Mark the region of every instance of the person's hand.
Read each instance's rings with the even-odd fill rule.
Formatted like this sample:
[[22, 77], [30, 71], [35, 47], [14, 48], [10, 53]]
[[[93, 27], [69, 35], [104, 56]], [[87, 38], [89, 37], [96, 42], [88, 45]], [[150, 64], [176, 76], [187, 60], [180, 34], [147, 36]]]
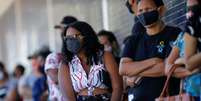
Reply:
[[127, 77], [123, 77], [126, 79], [124, 79], [127, 87], [128, 86], [133, 87], [135, 85], [136, 79], [137, 81], [140, 77], [139, 76], [135, 76], [131, 77], [125, 76]]
[[179, 78], [184, 78], [192, 74], [192, 72], [184, 68], [180, 67], [176, 69], [173, 76]]
[[136, 77], [126, 77], [126, 85], [131, 87], [135, 85], [134, 84]]
[[200, 68], [201, 67], [197, 68], [191, 71], [192, 74], [200, 72]]
[[172, 64], [166, 64], [165, 69], [165, 75], [168, 75], [170, 71], [172, 66], [174, 65]]
[[175, 62], [175, 64], [178, 64], [183, 65], [184, 63], [184, 58], [178, 58]]

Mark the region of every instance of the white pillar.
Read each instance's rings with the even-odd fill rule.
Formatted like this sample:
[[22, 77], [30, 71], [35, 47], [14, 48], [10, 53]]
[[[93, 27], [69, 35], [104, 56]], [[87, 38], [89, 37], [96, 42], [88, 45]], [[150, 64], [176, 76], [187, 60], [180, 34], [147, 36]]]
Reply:
[[16, 53], [17, 57], [18, 60], [20, 55], [21, 57], [21, 52], [20, 45], [23, 43], [21, 43], [22, 29], [22, 19], [21, 4], [21, 0], [15, 0], [15, 22], [16, 26], [15, 24], [16, 30], [16, 39], [15, 37], [16, 41], [16, 47], [20, 47], [16, 49], [16, 50], [17, 55]]
[[102, 9], [103, 23], [103, 27], [105, 30], [109, 30], [109, 24], [108, 11], [108, 0], [102, 0]]
[[55, 33], [53, 32], [55, 32], [54, 28], [53, 15], [53, 3], [52, 2], [54, 1], [50, 0], [46, 0], [47, 4], [47, 15], [48, 19], [47, 17], [48, 21], [48, 27], [49, 41], [49, 45], [51, 50], [55, 51], [56, 49], [56, 40]]

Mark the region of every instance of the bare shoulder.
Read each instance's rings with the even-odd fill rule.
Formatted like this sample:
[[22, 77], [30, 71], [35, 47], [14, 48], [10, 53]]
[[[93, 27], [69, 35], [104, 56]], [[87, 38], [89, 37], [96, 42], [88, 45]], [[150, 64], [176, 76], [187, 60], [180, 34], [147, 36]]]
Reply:
[[115, 63], [116, 65], [116, 61], [112, 53], [107, 51], [105, 51], [103, 56], [104, 58], [105, 63], [108, 64], [106, 63], [113, 64]]
[[104, 52], [104, 56], [103, 54], [104, 58], [114, 58], [113, 54], [111, 52], [105, 51]]

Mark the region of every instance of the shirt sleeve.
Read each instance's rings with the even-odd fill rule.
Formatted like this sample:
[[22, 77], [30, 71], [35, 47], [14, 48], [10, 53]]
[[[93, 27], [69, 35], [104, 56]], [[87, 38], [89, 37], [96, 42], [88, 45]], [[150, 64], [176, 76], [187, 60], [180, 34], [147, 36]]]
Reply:
[[178, 38], [181, 32], [183, 32], [180, 28], [169, 26], [168, 26], [166, 30], [168, 33], [167, 35], [166, 33], [166, 37], [169, 39], [166, 39], [170, 42], [168, 42], [166, 47], [165, 50], [165, 57], [167, 58], [171, 52], [172, 48], [172, 46], [173, 46], [178, 42], [174, 42], [179, 39]]
[[11, 90], [17, 89], [17, 80], [15, 79], [11, 79], [9, 82], [8, 87], [8, 91], [13, 91]]
[[139, 20], [137, 20], [135, 24], [133, 26], [132, 31], [132, 35], [137, 35], [141, 33], [142, 32], [146, 32], [146, 31], [145, 27], [141, 24]]
[[24, 76], [20, 78], [19, 82], [19, 86], [28, 86], [28, 81], [27, 80], [28, 76]]
[[120, 57], [127, 57], [133, 59], [134, 57], [134, 49], [135, 41], [134, 43], [135, 39], [135, 36], [132, 37], [131, 36], [125, 44], [124, 48], [122, 52], [122, 56]]
[[183, 40], [184, 33], [182, 32], [181, 32], [174, 43], [173, 42], [173, 46], [178, 47], [180, 50], [182, 48]]

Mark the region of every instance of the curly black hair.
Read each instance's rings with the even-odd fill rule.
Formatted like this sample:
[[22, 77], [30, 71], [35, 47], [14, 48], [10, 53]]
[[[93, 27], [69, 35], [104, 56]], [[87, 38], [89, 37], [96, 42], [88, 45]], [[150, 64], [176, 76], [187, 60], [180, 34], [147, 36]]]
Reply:
[[62, 35], [63, 38], [62, 39], [63, 42], [62, 47], [63, 63], [64, 63], [68, 64], [72, 59], [74, 55], [74, 54], [67, 50], [67, 46], [65, 41], [66, 41], [64, 37], [66, 34], [67, 29], [69, 28], [73, 28], [77, 30], [81, 33], [82, 36], [84, 36], [83, 41], [84, 42], [82, 48], [85, 52], [85, 54], [87, 58], [87, 63], [88, 65], [92, 65], [95, 61], [95, 64], [98, 64], [99, 61], [101, 61], [99, 57], [100, 52], [103, 52], [104, 48], [103, 45], [100, 44], [98, 40], [98, 38], [95, 31], [93, 29], [88, 23], [80, 21], [76, 21], [78, 22], [75, 22], [71, 24], [66, 28], [65, 29]]

